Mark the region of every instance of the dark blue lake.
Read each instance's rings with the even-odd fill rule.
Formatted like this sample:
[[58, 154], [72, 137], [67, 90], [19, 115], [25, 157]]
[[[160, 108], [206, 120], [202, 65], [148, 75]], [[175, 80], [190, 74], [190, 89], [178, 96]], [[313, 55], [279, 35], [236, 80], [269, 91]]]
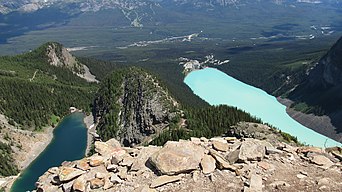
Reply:
[[59, 166], [63, 161], [69, 161], [83, 158], [85, 153], [87, 142], [87, 130], [83, 122], [84, 115], [81, 113], [73, 113], [73, 114], [66, 116], [61, 122], [53, 131], [54, 136], [52, 141], [42, 153], [25, 169], [17, 180], [16, 180], [11, 189], [11, 192], [24, 192], [36, 189], [35, 188], [35, 183], [41, 175], [45, 173], [48, 169], [55, 166]]

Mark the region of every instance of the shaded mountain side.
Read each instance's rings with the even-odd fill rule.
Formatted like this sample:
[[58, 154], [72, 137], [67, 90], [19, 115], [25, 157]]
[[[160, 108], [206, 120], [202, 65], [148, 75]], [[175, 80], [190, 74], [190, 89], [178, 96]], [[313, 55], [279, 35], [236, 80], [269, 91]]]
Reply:
[[144, 142], [144, 139], [151, 135], [161, 131], [167, 127], [172, 120], [177, 116], [179, 104], [170, 94], [166, 88], [162, 85], [158, 79], [142, 69], [134, 67], [114, 71], [111, 75], [104, 79], [94, 101], [93, 109], [98, 122], [97, 130], [102, 139], [106, 141], [111, 138], [117, 138], [124, 146], [130, 146]]
[[322, 57], [309, 73], [306, 79], [293, 90], [289, 95], [289, 99], [295, 101], [294, 108], [301, 111], [308, 113], [313, 113], [318, 115], [322, 115], [324, 114], [328, 115], [331, 119], [332, 124], [336, 127], [336, 132], [341, 134], [342, 130], [342, 69], [342, 36], [333, 46], [327, 53], [324, 57]]

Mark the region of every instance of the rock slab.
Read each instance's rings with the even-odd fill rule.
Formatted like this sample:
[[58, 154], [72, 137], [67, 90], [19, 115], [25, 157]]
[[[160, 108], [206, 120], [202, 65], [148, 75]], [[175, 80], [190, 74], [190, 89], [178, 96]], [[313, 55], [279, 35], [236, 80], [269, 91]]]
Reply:
[[161, 150], [155, 153], [150, 157], [150, 161], [152, 165], [153, 165], [163, 174], [169, 175], [173, 175], [181, 173], [186, 173], [198, 169], [200, 163], [204, 155], [205, 150], [203, 147], [196, 145], [191, 142], [186, 142], [180, 143], [178, 142], [168, 141]]

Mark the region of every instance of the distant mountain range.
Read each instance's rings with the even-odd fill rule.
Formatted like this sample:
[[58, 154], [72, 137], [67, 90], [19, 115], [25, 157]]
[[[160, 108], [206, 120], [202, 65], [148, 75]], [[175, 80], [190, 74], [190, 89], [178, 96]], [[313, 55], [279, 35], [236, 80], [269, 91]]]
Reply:
[[153, 9], [153, 7], [158, 7], [167, 5], [180, 6], [180, 7], [185, 6], [187, 7], [212, 9], [218, 7], [233, 7], [237, 8], [250, 4], [254, 4], [267, 3], [281, 5], [292, 6], [296, 6], [304, 3], [317, 4], [341, 4], [341, 2], [337, 0], [261, 0], [257, 1], [251, 0], [186, 0], [61, 0], [63, 1], [55, 0], [11, 0], [7, 1], [0, 2], [0, 13], [5, 14], [15, 11], [26, 12], [32, 12], [48, 7], [56, 7], [66, 9], [64, 8], [70, 9], [74, 11], [85, 12], [91, 11], [96, 12], [100, 10], [117, 8], [129, 10], [133, 10], [141, 8], [148, 8]]

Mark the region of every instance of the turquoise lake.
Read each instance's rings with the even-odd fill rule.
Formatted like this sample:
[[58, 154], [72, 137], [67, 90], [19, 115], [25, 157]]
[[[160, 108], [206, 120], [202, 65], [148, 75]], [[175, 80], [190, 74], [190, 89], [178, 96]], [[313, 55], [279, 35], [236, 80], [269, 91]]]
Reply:
[[194, 71], [187, 75], [184, 81], [192, 90], [197, 95], [212, 105], [217, 105], [224, 104], [237, 107], [259, 118], [264, 122], [268, 123], [276, 127], [282, 131], [297, 137], [299, 141], [306, 144], [320, 147], [329, 146], [342, 146], [342, 144], [316, 132], [302, 125], [290, 117], [286, 112], [286, 107], [277, 101], [276, 98], [268, 94], [264, 91], [244, 83], [214, 68], [206, 68], [202, 70]]
[[59, 166], [64, 161], [70, 161], [79, 159], [83, 158], [85, 153], [87, 142], [87, 130], [83, 122], [84, 115], [81, 113], [74, 113], [65, 117], [53, 131], [54, 136], [52, 141], [40, 155], [25, 169], [17, 180], [16, 180], [11, 189], [11, 192], [23, 192], [30, 191], [35, 189], [35, 182], [38, 180], [39, 176], [43, 175], [48, 169], [55, 166]]

